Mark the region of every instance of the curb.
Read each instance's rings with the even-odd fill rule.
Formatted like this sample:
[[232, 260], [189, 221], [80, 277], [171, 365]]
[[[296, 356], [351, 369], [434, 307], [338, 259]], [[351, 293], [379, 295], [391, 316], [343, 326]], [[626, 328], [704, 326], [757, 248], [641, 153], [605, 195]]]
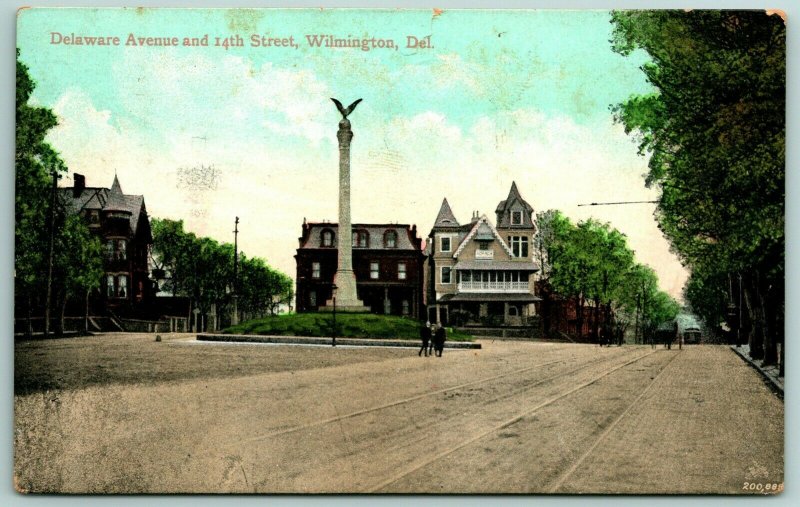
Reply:
[[783, 383], [776, 379], [753, 360], [735, 346], [730, 346], [731, 349], [748, 364], [759, 372], [764, 379], [779, 393], [782, 399], [784, 392], [784, 387]]
[[[300, 337], [255, 335], [199, 334], [195, 337], [199, 341], [232, 342], [259, 343], [290, 344], [330, 345], [332, 340], [327, 337]], [[416, 340], [394, 340], [359, 338], [337, 338], [336, 343], [342, 345], [417, 348], [421, 347], [421, 342]], [[444, 348], [457, 349], [481, 349], [481, 343], [465, 342], [455, 342], [451, 341], [444, 344]]]

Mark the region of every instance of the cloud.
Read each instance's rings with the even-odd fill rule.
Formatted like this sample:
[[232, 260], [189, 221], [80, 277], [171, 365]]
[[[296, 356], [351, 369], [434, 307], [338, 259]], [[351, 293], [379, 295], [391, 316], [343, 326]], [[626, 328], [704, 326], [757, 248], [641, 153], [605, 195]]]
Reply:
[[[128, 94], [125, 117], [100, 109], [79, 89], [68, 89], [53, 106], [61, 121], [48, 138], [61, 153], [71, 170], [86, 174], [90, 185], [109, 186], [116, 170], [127, 193], [144, 194], [150, 215], [184, 220], [189, 231], [231, 242], [233, 216], [241, 217], [240, 245], [248, 255], [263, 257], [279, 269], [293, 276], [295, 269], [293, 256], [303, 220], [337, 219], [338, 159], [335, 137], [337, 116], [329, 102], [329, 86], [311, 71], [279, 69], [268, 63], [256, 68], [238, 56], [212, 61], [195, 54], [188, 56], [167, 55], [151, 61], [126, 62], [123, 68], [137, 69], [119, 91]], [[626, 200], [649, 200], [656, 195], [642, 185], [646, 165], [620, 127], [609, 120], [588, 125], [578, 124], [568, 117], [548, 115], [536, 109], [522, 108], [478, 117], [465, 128], [440, 111], [432, 110], [382, 119], [367, 101], [359, 109], [352, 152], [352, 213], [354, 221], [416, 223], [424, 237], [430, 229], [442, 199], [446, 196], [458, 218], [465, 221], [475, 209], [492, 217], [497, 202], [505, 198], [513, 180], [537, 211], [556, 207], [577, 221], [591, 217], [609, 222], [627, 235], [639, 261], [655, 267], [664, 287], [677, 297], [687, 274], [671, 254], [652, 217], [653, 205], [578, 207], [580, 203]], [[185, 183], [187, 169], [213, 165], [215, 185], [199, 186]], [[208, 76], [226, 76], [223, 85], [212, 79], [204, 90], [194, 89]], [[132, 98], [163, 81], [159, 94], [148, 93], [148, 100]]]

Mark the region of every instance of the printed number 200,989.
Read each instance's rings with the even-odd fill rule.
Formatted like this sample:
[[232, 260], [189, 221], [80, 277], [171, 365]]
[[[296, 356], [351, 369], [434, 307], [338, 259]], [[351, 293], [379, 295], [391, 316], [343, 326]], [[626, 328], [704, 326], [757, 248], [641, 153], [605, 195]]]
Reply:
[[744, 482], [742, 489], [746, 491], [771, 492], [778, 492], [783, 490], [783, 483], [764, 483]]

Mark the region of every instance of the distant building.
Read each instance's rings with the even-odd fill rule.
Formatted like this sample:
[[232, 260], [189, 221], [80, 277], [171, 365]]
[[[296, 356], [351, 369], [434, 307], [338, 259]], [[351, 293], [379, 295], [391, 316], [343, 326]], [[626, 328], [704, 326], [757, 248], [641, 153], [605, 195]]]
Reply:
[[521, 196], [514, 182], [506, 199], [500, 202], [496, 209], [496, 226], [486, 216], [473, 212], [470, 222], [462, 225], [456, 219], [445, 198], [428, 238], [426, 279], [429, 320], [452, 324], [474, 323], [488, 326], [501, 325], [523, 326], [529, 324], [536, 313], [534, 303], [541, 300], [535, 295], [534, 274], [540, 269], [533, 259], [533, 240], [536, 230], [533, 220], [533, 208]]
[[63, 200], [72, 211], [84, 218], [91, 232], [101, 239], [103, 246], [103, 263], [104, 273], [100, 292], [91, 298], [92, 313], [103, 315], [107, 309], [124, 316], [139, 316], [140, 310], [148, 306], [155, 296], [155, 285], [149, 278], [148, 257], [153, 241], [148, 217], [143, 196], [125, 194], [122, 190], [118, 179], [115, 175], [111, 188], [87, 187], [84, 175], [75, 173], [73, 187], [59, 188]]
[[[423, 273], [424, 257], [422, 249], [422, 239], [417, 237], [417, 227], [404, 224], [352, 224], [352, 234], [346, 235], [346, 240], [352, 241], [353, 267], [356, 277], [358, 298], [374, 313], [396, 315], [420, 318], [424, 315], [423, 292]], [[297, 251], [295, 256], [297, 269], [296, 281], [297, 285], [296, 308], [298, 312], [316, 311], [332, 298], [333, 277], [337, 269], [337, 245], [340, 240], [338, 224], [325, 222], [304, 223]]]

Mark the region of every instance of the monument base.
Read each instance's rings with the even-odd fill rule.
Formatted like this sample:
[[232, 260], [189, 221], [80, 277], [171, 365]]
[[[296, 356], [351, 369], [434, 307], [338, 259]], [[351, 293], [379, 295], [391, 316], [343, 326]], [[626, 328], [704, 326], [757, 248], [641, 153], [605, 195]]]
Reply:
[[[362, 301], [357, 297], [356, 278], [352, 269], [339, 269], [334, 276], [334, 285], [336, 288], [335, 297], [336, 295], [336, 310], [345, 313], [365, 313], [370, 311], [370, 307], [364, 306]], [[319, 308], [320, 311], [333, 311], [334, 304], [332, 299], [326, 301], [326, 305]]]
[[[340, 305], [337, 300], [336, 311], [338, 313], [369, 313], [371, 309], [369, 306], [359, 305]], [[331, 302], [325, 306], [318, 307], [318, 312], [333, 312], [334, 307]]]

